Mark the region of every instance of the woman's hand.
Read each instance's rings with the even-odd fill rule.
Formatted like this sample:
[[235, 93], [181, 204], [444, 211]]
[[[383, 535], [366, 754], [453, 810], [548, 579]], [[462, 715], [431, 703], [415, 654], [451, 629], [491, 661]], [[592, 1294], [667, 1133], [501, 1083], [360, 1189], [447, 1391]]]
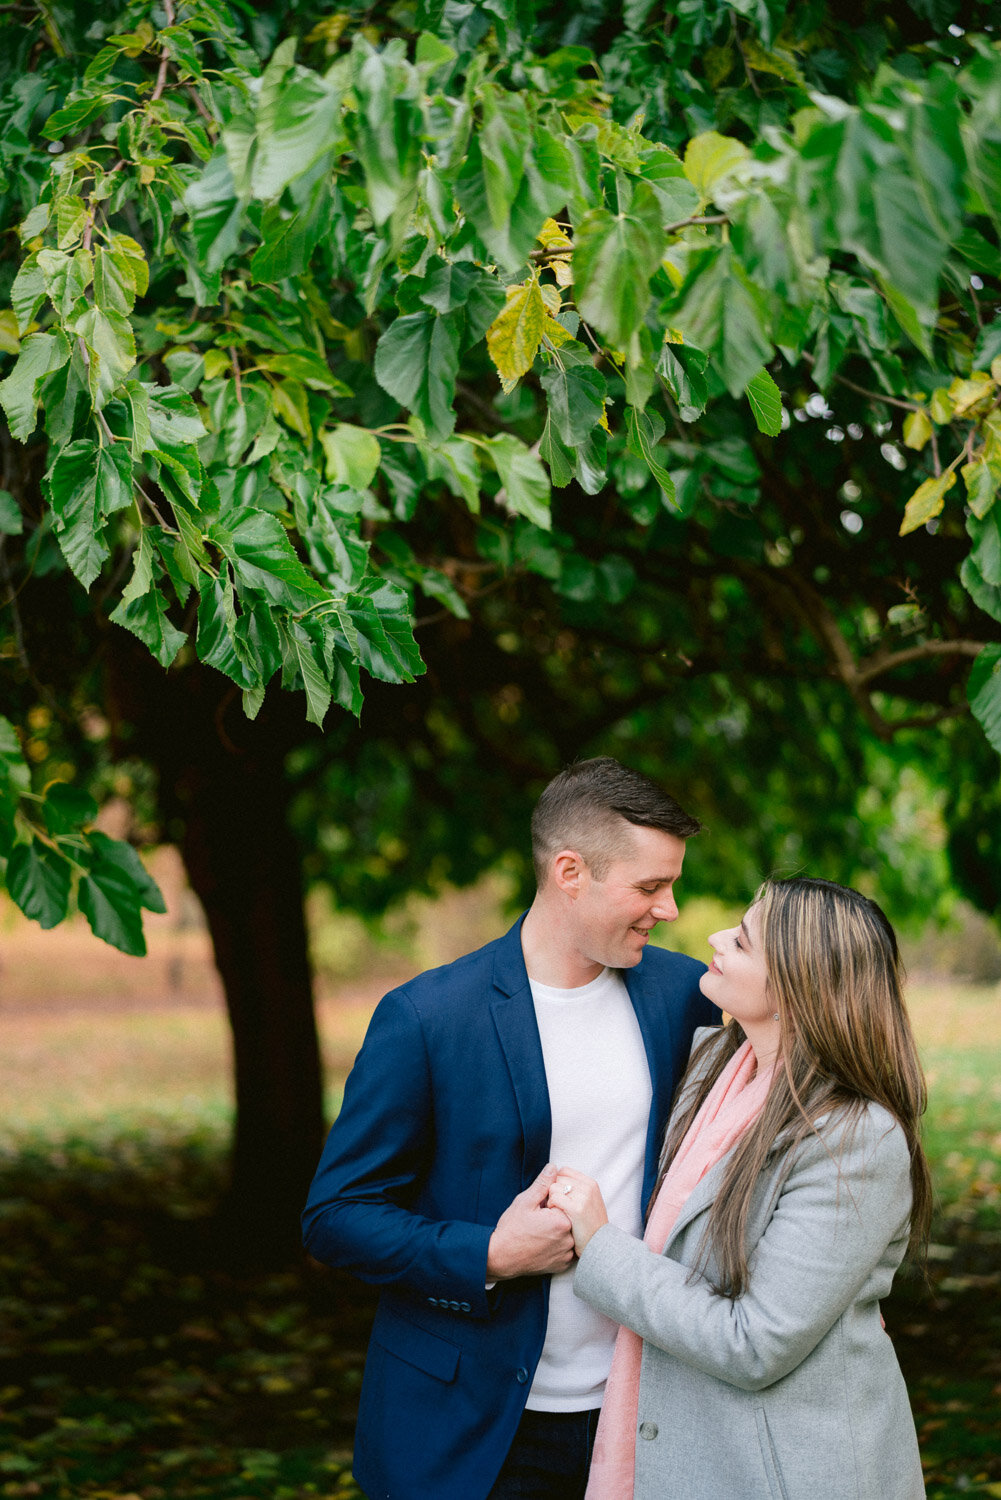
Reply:
[[560, 1167], [555, 1181], [550, 1188], [548, 1202], [550, 1207], [559, 1208], [571, 1221], [576, 1253], [579, 1257], [596, 1230], [609, 1221], [603, 1198], [596, 1182], [586, 1175], [571, 1167]]

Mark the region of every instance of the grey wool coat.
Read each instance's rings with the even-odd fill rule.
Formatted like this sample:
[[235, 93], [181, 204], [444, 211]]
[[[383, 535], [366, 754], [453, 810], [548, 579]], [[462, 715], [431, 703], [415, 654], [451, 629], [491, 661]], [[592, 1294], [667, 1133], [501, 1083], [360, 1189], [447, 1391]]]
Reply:
[[717, 1295], [702, 1275], [690, 1280], [710, 1206], [725, 1171], [726, 1157], [706, 1174], [684, 1205], [661, 1255], [611, 1224], [599, 1229], [585, 1248], [575, 1274], [574, 1294], [644, 1337], [636, 1441], [635, 1500], [876, 1500], [917, 1500], [925, 1495], [914, 1425], [903, 1379], [879, 1312], [906, 1247], [911, 1196], [908, 1149], [900, 1126], [884, 1108], [871, 1103], [853, 1128], [833, 1117], [793, 1152], [773, 1152], [755, 1189], [748, 1226], [749, 1285], [736, 1301]]

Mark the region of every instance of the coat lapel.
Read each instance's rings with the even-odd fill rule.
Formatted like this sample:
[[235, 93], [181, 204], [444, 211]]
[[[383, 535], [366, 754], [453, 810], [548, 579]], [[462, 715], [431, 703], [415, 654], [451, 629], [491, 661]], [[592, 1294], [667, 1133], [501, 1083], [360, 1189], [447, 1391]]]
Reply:
[[671, 1006], [663, 987], [645, 984], [641, 965], [621, 972], [639, 1024], [648, 1062], [653, 1092], [653, 1099], [646, 1143], [645, 1165], [642, 1199], [644, 1207], [648, 1202], [656, 1181], [658, 1163], [666, 1126], [668, 1112], [675, 1082], [676, 1028]]
[[524, 1144], [522, 1171], [524, 1188], [532, 1181], [549, 1159], [552, 1131], [551, 1110], [540, 1037], [521, 947], [521, 919], [498, 944], [494, 966], [494, 989], [490, 1007], [499, 1042], [505, 1057], [522, 1125]]

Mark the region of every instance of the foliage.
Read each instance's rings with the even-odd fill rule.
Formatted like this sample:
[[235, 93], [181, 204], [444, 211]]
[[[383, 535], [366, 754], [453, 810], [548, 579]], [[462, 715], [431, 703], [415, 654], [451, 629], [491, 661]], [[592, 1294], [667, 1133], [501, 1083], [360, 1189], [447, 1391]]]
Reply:
[[92, 796], [64, 780], [53, 780], [41, 793], [32, 791], [30, 772], [12, 723], [0, 715], [0, 855], [6, 859], [5, 887], [24, 913], [47, 930], [67, 917], [72, 891], [94, 934], [128, 954], [143, 955], [146, 951], [141, 910], [166, 911], [160, 889], [145, 870], [133, 847], [92, 827], [98, 808]]
[[[576, 744], [642, 712], [658, 691], [689, 701], [730, 695], [746, 727], [759, 695], [814, 703], [787, 731], [797, 747], [831, 711], [830, 675], [864, 728], [845, 731], [858, 761], [865, 733], [887, 739], [911, 721], [928, 730], [966, 705], [961, 670], [975, 655], [968, 699], [991, 744], [1001, 749], [1001, 559], [995, 495], [1001, 472], [1001, 327], [997, 283], [1001, 53], [989, 34], [943, 38], [911, 13], [835, 38], [825, 7], [690, 6], [665, 24], [658, 4], [589, 5], [569, 28], [549, 6], [495, 3], [248, 17], [222, 0], [138, 1], [86, 25], [70, 5], [40, 8], [31, 26], [7, 24], [3, 217], [21, 237], [1, 326], [8, 361], [0, 399], [25, 458], [17, 493], [0, 501], [10, 593], [64, 568], [91, 594], [94, 615], [134, 634], [166, 669], [198, 661], [228, 676], [253, 718], [272, 680], [305, 693], [307, 719], [323, 725], [331, 703], [358, 715], [364, 682], [408, 684], [425, 669], [412, 631], [422, 600], [456, 625], [516, 642], [510, 656], [569, 709]], [[554, 758], [542, 697], [519, 720]], [[471, 746], [502, 743], [508, 731], [495, 703]], [[461, 691], [505, 689], [472, 662]], [[464, 719], [453, 690], [442, 716]], [[553, 649], [565, 629], [580, 649]]]

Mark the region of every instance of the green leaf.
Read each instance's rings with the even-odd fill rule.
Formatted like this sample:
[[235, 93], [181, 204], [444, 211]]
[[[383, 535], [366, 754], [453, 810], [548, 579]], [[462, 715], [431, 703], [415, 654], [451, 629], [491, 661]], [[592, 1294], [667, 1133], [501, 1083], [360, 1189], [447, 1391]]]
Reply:
[[643, 151], [640, 175], [656, 191], [665, 223], [678, 223], [695, 214], [699, 203], [699, 193], [687, 178], [684, 165], [675, 153], [665, 146], [657, 145]]
[[[275, 199], [291, 181], [307, 172], [322, 155], [344, 144], [340, 120], [341, 102], [339, 92], [329, 80], [301, 67], [289, 68], [284, 54], [288, 45], [288, 41], [280, 46], [261, 79], [256, 116], [256, 148], [252, 156], [249, 189], [255, 198]], [[249, 190], [241, 181], [238, 185], [241, 191]]]
[[967, 517], [966, 526], [972, 542], [970, 558], [986, 583], [993, 586], [1001, 586], [1001, 513], [995, 508], [990, 510], [981, 518], [971, 514]]
[[481, 478], [474, 445], [459, 437], [436, 446], [427, 445], [424, 455], [429, 479], [442, 479], [453, 495], [464, 500], [471, 512], [479, 514]]
[[370, 579], [362, 588], [349, 596], [345, 606], [337, 611], [342, 625], [348, 623], [355, 651], [363, 667], [377, 679], [389, 682], [410, 682], [425, 670], [413, 632], [413, 622], [409, 599], [404, 590], [385, 580]]
[[192, 236], [199, 260], [207, 276], [218, 271], [239, 246], [244, 206], [237, 197], [233, 178], [224, 148], [220, 145], [206, 164], [200, 177], [190, 184], [184, 193], [184, 203], [190, 216]]
[[249, 509], [237, 514], [228, 526], [214, 524], [208, 535], [230, 561], [236, 578], [241, 587], [262, 592], [274, 603], [297, 611], [327, 598], [324, 589], [309, 575], [295, 552], [284, 528], [276, 516], [262, 511]]
[[255, 282], [276, 282], [299, 274], [305, 269], [330, 220], [331, 198], [327, 184], [322, 182], [315, 185], [305, 208], [291, 214], [279, 204], [269, 205], [262, 214], [260, 229], [262, 242], [251, 258], [251, 273]]
[[969, 703], [988, 740], [996, 751], [1001, 752], [1001, 645], [993, 644], [985, 647], [974, 662], [968, 682], [967, 693]]
[[530, 369], [538, 352], [549, 315], [542, 297], [537, 274], [533, 275], [525, 283], [507, 287], [505, 306], [497, 315], [486, 333], [488, 351], [502, 379], [506, 381], [517, 380]]
[[685, 151], [683, 172], [697, 192], [700, 204], [704, 205], [712, 200], [714, 189], [742, 165], [749, 155], [747, 147], [737, 140], [722, 135], [715, 131], [707, 131], [690, 139]]
[[128, 630], [145, 644], [163, 668], [169, 667], [187, 638], [186, 634], [175, 627], [167, 616], [167, 602], [157, 587], [151, 586], [145, 593], [120, 602], [110, 616], [111, 621]]
[[332, 696], [330, 677], [322, 644], [313, 638], [304, 624], [297, 621], [291, 621], [282, 630], [285, 665], [284, 682], [297, 677], [305, 689], [307, 701], [307, 721], [322, 727]]
[[453, 315], [441, 316], [428, 311], [397, 318], [380, 338], [375, 355], [374, 370], [376, 378], [384, 390], [421, 419], [431, 437], [440, 440], [450, 436], [455, 426], [456, 415], [453, 406], [456, 377], [459, 365], [459, 327]]
[[0, 490], [0, 535], [6, 535], [13, 536], [23, 534], [23, 518], [20, 508], [12, 495], [7, 490]]
[[747, 384], [746, 392], [758, 430], [770, 436], [776, 436], [782, 431], [782, 410], [781, 393], [773, 378], [765, 369], [761, 369]]
[[44, 276], [47, 293], [59, 320], [67, 323], [78, 308], [85, 291], [93, 276], [93, 259], [90, 252], [80, 247], [73, 255], [63, 251], [44, 248], [38, 254], [37, 263]]
[[766, 312], [763, 300], [729, 245], [720, 245], [693, 252], [689, 272], [669, 313], [670, 321], [683, 333], [685, 342], [705, 352], [733, 396], [739, 396], [773, 352], [766, 328]]
[[122, 253], [99, 247], [94, 254], [94, 296], [96, 304], [103, 310], [127, 315], [132, 311], [136, 298], [136, 285], [131, 258]]
[[128, 844], [113, 840], [97, 831], [89, 836], [92, 858], [88, 873], [81, 877], [77, 895], [78, 903], [95, 935], [121, 951], [134, 956], [144, 956], [146, 952], [141, 913], [142, 909], [163, 913], [167, 909], [158, 887], [143, 867], [138, 855]]
[[984, 326], [979, 332], [972, 356], [972, 370], [988, 370], [995, 359], [1001, 356], [1001, 317], [995, 317], [992, 321]]
[[9, 854], [6, 873], [6, 883], [9, 894], [25, 915], [47, 930], [61, 922], [67, 914], [72, 871], [69, 862], [56, 851], [34, 838], [29, 844], [15, 843]]
[[708, 399], [708, 384], [706, 378], [709, 357], [700, 350], [688, 345], [665, 343], [661, 349], [656, 368], [678, 405], [681, 418], [686, 422], [692, 421], [705, 409]]
[[659, 264], [666, 242], [658, 199], [647, 183], [639, 182], [628, 212], [614, 214], [601, 207], [586, 214], [576, 232], [573, 262], [577, 305], [582, 318], [604, 334], [616, 349], [625, 350], [645, 316], [649, 305], [649, 281]]
[[583, 441], [604, 416], [604, 400], [607, 388], [603, 376], [590, 364], [563, 366], [555, 359], [553, 365], [540, 376], [540, 382], [547, 394], [549, 414], [561, 442], [572, 448]]
[[482, 93], [483, 125], [480, 135], [485, 192], [491, 223], [498, 229], [506, 223], [523, 177], [529, 146], [529, 122], [525, 103], [519, 95], [508, 95], [498, 88], [487, 86]]
[[148, 385], [144, 387], [148, 395], [148, 412], [151, 433], [156, 449], [169, 452], [179, 452], [197, 444], [207, 433], [191, 395], [176, 385], [164, 386]]
[[626, 411], [627, 431], [627, 447], [646, 464], [662, 492], [669, 507], [673, 507], [675, 499], [675, 487], [671, 476], [655, 455], [655, 446], [663, 435], [664, 423], [658, 416], [655, 421], [651, 414], [628, 407]]
[[46, 788], [43, 812], [47, 830], [53, 836], [75, 833], [95, 819], [98, 811], [97, 805], [93, 798], [82, 789], [63, 782], [55, 782]]
[[904, 445], [912, 450], [920, 452], [931, 438], [934, 432], [934, 427], [927, 412], [923, 408], [909, 413], [904, 419], [902, 433]]
[[75, 331], [83, 337], [89, 357], [88, 381], [94, 406], [99, 410], [104, 406], [121, 383], [129, 374], [136, 362], [135, 336], [131, 324], [123, 314], [92, 307], [75, 321]]
[[52, 113], [43, 126], [41, 133], [45, 139], [52, 141], [64, 136], [76, 134], [102, 113], [110, 101], [111, 96], [102, 92], [81, 98]]
[[409, 96], [417, 77], [399, 55], [376, 51], [360, 35], [355, 42], [353, 83], [359, 109], [356, 118], [357, 152], [365, 174], [368, 200], [374, 223], [379, 227], [394, 218], [399, 224], [398, 237], [402, 236], [403, 223], [416, 201], [423, 123], [420, 111]]
[[1001, 461], [981, 459], [977, 461], [963, 466], [960, 471], [966, 485], [967, 501], [974, 516], [979, 519], [983, 519], [994, 503], [1001, 480]]
[[257, 361], [261, 368], [292, 378], [315, 390], [329, 390], [341, 396], [352, 396], [352, 390], [333, 375], [323, 357], [311, 350], [301, 349], [287, 353], [261, 356]]
[[898, 532], [902, 536], [917, 529], [939, 514], [944, 506], [946, 493], [952, 488], [956, 481], [955, 471], [949, 470], [939, 477], [926, 479], [907, 501], [903, 519]]
[[565, 488], [574, 476], [574, 455], [559, 439], [555, 432], [551, 416], [547, 415], [546, 421], [540, 445], [540, 455], [548, 467], [552, 485], [558, 488]]
[[381, 461], [381, 447], [377, 438], [366, 429], [350, 424], [343, 423], [320, 433], [320, 441], [326, 457], [326, 471], [328, 479], [356, 490], [366, 490], [372, 483]]
[[511, 512], [524, 516], [535, 525], [547, 531], [551, 527], [549, 478], [540, 460], [515, 435], [503, 433], [491, 438], [486, 443], [500, 478], [503, 494], [498, 496]]
[[88, 439], [79, 439], [60, 452], [43, 481], [52, 508], [57, 539], [69, 566], [85, 588], [89, 589], [109, 554], [104, 539], [104, 522], [113, 513], [130, 505], [133, 499], [131, 454], [128, 444], [118, 443], [100, 447]]
[[155, 557], [154, 541], [149, 528], [144, 527], [140, 534], [138, 543], [133, 554], [133, 572], [129, 583], [123, 593], [121, 602], [126, 605], [146, 594], [153, 584], [153, 568]]
[[23, 336], [35, 318], [47, 294], [47, 281], [37, 253], [29, 256], [21, 265], [11, 287], [10, 294], [11, 305], [16, 315], [19, 333]]
[[237, 618], [233, 586], [227, 576], [216, 579], [202, 578], [198, 610], [198, 621], [196, 645], [197, 655], [202, 662], [220, 671], [244, 689], [252, 689], [261, 685], [261, 675], [245, 659], [245, 653], [237, 644], [235, 631]]
[[0, 383], [0, 400], [9, 424], [12, 436], [23, 443], [35, 429], [37, 416], [38, 385], [42, 378], [65, 365], [70, 356], [69, 341], [60, 329], [52, 333], [31, 334], [24, 339], [18, 359], [10, 375]]
[[1001, 624], [1001, 586], [988, 583], [982, 576], [972, 558], [968, 555], [962, 562], [960, 570], [960, 581], [978, 608]]

